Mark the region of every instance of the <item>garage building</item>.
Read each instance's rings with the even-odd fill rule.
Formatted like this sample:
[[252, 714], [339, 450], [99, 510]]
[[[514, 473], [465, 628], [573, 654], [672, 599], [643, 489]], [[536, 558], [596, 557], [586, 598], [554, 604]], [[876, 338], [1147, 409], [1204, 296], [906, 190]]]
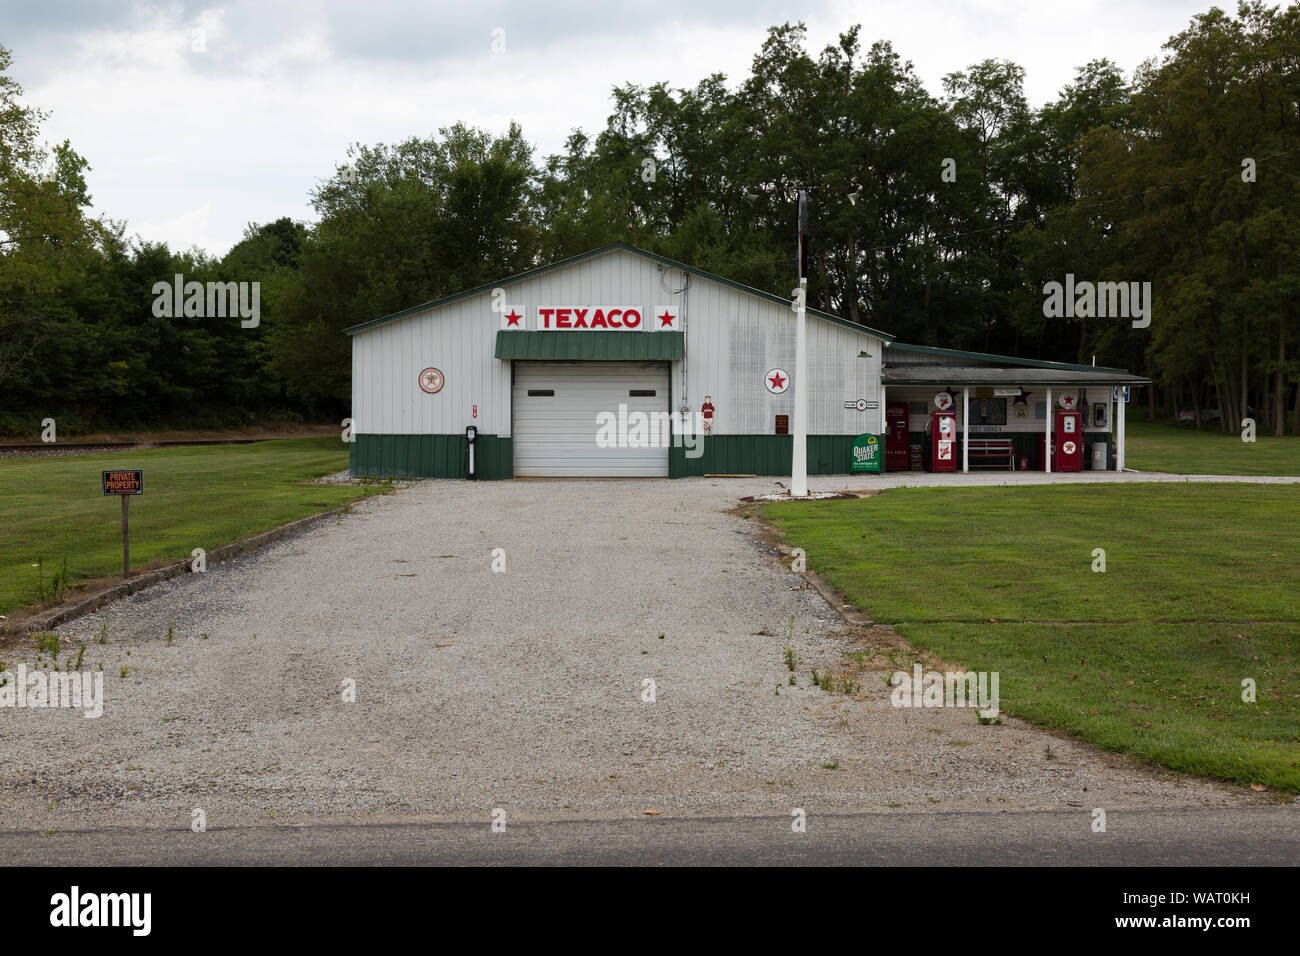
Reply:
[[[792, 449], [796, 316], [788, 300], [618, 242], [588, 253], [350, 328], [353, 368], [351, 472], [357, 476], [461, 478], [493, 479], [519, 477], [680, 477], [719, 474], [789, 475]], [[1033, 363], [893, 344], [892, 336], [810, 308], [806, 312], [808, 474], [847, 473], [855, 437], [887, 433], [886, 403], [896, 395], [919, 414], [904, 429], [909, 446], [917, 440], [922, 402], [936, 389], [982, 389], [1011, 387], [1016, 374], [1033, 381]], [[1113, 385], [1145, 382], [1118, 370], [1059, 366], [1054, 383], [1069, 388], [1069, 375], [1088, 380], [1091, 397]], [[892, 366], [895, 353], [911, 372]]]

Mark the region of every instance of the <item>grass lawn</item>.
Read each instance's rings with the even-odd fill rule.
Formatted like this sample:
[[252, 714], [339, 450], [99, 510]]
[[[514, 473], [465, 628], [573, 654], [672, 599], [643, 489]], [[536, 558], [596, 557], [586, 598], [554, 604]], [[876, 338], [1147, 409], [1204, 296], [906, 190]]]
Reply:
[[[1128, 752], [1171, 769], [1300, 791], [1300, 562], [1300, 487], [1227, 485], [1102, 485], [1009, 488], [895, 489], [864, 500], [769, 504], [764, 511], [789, 544], [807, 551], [809, 566], [880, 623], [892, 623], [912, 644], [966, 669], [1000, 672], [1002, 710], [1115, 751]], [[1241, 701], [1243, 678], [1256, 681], [1257, 702]], [[1106, 573], [1092, 572], [1095, 548], [1105, 549]]]
[[332, 437], [271, 441], [250, 445], [171, 448], [96, 455], [0, 459], [0, 615], [39, 601], [37, 564], [47, 586], [66, 558], [68, 577], [73, 583], [121, 573], [120, 497], [102, 495], [100, 471], [117, 468], [136, 468], [144, 471], [144, 492], [129, 503], [132, 569], [189, 557], [193, 548], [213, 549], [291, 521], [354, 501], [381, 489], [307, 484], [310, 479], [347, 468], [348, 450], [335, 433]]
[[1181, 474], [1300, 475], [1300, 436], [1289, 435], [1281, 438], [1258, 434], [1254, 443], [1243, 442], [1239, 432], [1224, 434], [1215, 429], [1198, 432], [1191, 428], [1133, 420], [1137, 417], [1131, 414], [1126, 424], [1127, 457], [1126, 466], [1133, 469]]

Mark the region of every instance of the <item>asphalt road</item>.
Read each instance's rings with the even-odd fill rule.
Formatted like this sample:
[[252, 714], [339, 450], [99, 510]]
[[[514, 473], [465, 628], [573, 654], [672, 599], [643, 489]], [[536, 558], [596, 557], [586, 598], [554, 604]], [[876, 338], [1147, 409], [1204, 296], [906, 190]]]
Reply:
[[198, 835], [187, 829], [129, 828], [43, 833], [0, 831], [0, 859], [12, 865], [317, 865], [390, 866], [411, 865], [660, 866], [675, 865], [962, 866], [995, 865], [1084, 866], [1293, 866], [1300, 858], [1300, 808], [1290, 806], [1242, 808], [1147, 809], [1110, 812], [1105, 833], [1093, 832], [1091, 811], [1004, 811], [998, 812], [809, 814], [805, 833], [792, 832], [791, 817], [651, 817], [506, 824], [503, 832], [494, 832], [488, 819], [481, 823], [395, 823], [335, 822], [306, 826], [268, 825], [214, 829]]

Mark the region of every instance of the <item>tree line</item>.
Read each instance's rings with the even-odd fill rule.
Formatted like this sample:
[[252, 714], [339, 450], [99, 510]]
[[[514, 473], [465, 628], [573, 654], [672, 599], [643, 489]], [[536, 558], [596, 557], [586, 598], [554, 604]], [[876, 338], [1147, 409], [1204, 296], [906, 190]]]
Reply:
[[[1186, 413], [1228, 431], [1250, 416], [1275, 434], [1300, 430], [1300, 214], [1300, 3], [1281, 9], [1250, 2], [1198, 15], [1129, 78], [1105, 58], [1082, 65], [1056, 99], [1035, 110], [1026, 103], [1021, 66], [992, 58], [944, 77], [941, 96], [932, 96], [888, 41], [863, 46], [857, 26], [813, 56], [800, 23], [772, 27], [742, 81], [712, 74], [691, 89], [628, 85], [612, 89], [612, 114], [594, 137], [575, 129], [559, 153], [539, 160], [517, 124], [495, 133], [458, 124], [395, 144], [354, 145], [310, 194], [317, 221], [249, 224], [241, 241], [221, 257], [126, 238], [126, 224], [90, 214], [83, 158], [66, 142], [47, 152], [36, 145], [43, 113], [20, 102], [9, 51], [0, 48], [0, 433], [32, 434], [46, 415], [73, 431], [118, 426], [219, 426], [280, 419], [343, 417], [350, 398], [350, 345], [343, 328], [620, 240], [784, 296], [794, 285], [797, 188], [809, 195], [809, 304], [918, 344], [1129, 368], [1155, 380], [1146, 397], [1152, 419]], [[180, 273], [187, 281], [260, 282], [262, 317], [254, 329], [226, 316], [155, 315], [153, 288]], [[1082, 307], [1047, 315], [1045, 288], [1068, 279], [1082, 283], [1151, 283], [1149, 326]]]

